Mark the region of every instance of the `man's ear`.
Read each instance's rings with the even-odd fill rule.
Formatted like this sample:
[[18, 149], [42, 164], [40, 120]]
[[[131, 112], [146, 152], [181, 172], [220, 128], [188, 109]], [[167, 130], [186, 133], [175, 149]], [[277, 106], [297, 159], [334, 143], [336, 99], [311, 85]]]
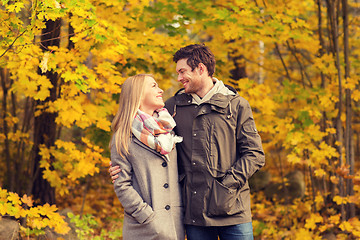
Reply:
[[202, 63], [199, 63], [198, 67], [199, 67], [200, 74], [202, 74], [207, 70], [206, 66]]

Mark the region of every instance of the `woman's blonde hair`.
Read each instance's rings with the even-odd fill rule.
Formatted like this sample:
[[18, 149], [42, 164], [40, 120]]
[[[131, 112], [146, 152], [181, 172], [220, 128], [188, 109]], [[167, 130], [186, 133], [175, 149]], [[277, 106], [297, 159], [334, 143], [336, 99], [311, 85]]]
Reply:
[[111, 138], [110, 145], [110, 149], [114, 143], [115, 144], [117, 152], [123, 157], [129, 153], [129, 143], [131, 136], [131, 129], [134, 118], [140, 106], [143, 91], [144, 87], [145, 78], [148, 76], [153, 78], [152, 74], [137, 74], [139, 75], [132, 76], [126, 79], [124, 83], [122, 84], [122, 88], [119, 99], [119, 105], [118, 110], [112, 122], [111, 128], [113, 133], [113, 137]]

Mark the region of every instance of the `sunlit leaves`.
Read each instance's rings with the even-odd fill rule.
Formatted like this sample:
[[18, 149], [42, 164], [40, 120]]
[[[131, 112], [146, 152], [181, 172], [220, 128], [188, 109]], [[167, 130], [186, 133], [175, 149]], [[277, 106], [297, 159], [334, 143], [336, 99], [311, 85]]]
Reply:
[[47, 227], [53, 228], [57, 233], [63, 234], [67, 233], [70, 229], [67, 224], [64, 220], [64, 217], [60, 216], [55, 205], [46, 204], [42, 206], [33, 206], [33, 200], [25, 194], [20, 198], [17, 193], [9, 192], [7, 190], [0, 188], [0, 214], [4, 216], [10, 216], [16, 218], [14, 219], [26, 218], [27, 223], [28, 227], [35, 229], [43, 230]]
[[[0, 35], [0, 67], [9, 73], [9, 95], [13, 94], [20, 102], [27, 98], [30, 102], [47, 100], [53, 87], [45, 75], [50, 72], [58, 74], [56, 99], [34, 110], [35, 117], [47, 111], [55, 115], [59, 140], [50, 148], [41, 147], [43, 175], [56, 189], [57, 196], [71, 206], [73, 196], [69, 192], [75, 188], [83, 194], [81, 187], [89, 176], [96, 178], [101, 168], [107, 165], [106, 153], [97, 144], [106, 146], [110, 132], [110, 122], [117, 108], [118, 95], [122, 84], [128, 76], [138, 73], [152, 73], [169, 96], [177, 90], [175, 65], [172, 61], [172, 53], [186, 44], [204, 42], [215, 53], [217, 64], [215, 77], [239, 89], [239, 94], [250, 102], [258, 130], [262, 138], [266, 157], [266, 168], [274, 175], [272, 181], [281, 182], [281, 174], [292, 169], [301, 169], [306, 175], [307, 191], [303, 200], [286, 205], [278, 202], [270, 202], [256, 192], [253, 206], [255, 232], [265, 239], [298, 238], [315, 239], [327, 230], [336, 231], [351, 231], [355, 237], [358, 223], [349, 221], [340, 226], [341, 219], [327, 201], [330, 197], [324, 189], [311, 196], [310, 179], [336, 185], [345, 178], [354, 181], [357, 185], [360, 180], [359, 173], [349, 174], [347, 167], [337, 168], [340, 143], [336, 141], [337, 134], [334, 123], [339, 102], [339, 86], [333, 53], [326, 44], [323, 49], [318, 35], [318, 21], [315, 0], [264, 1], [242, 0], [210, 1], [185, 1], [162, 0], [154, 1], [80, 0], [9, 1], [2, 0]], [[11, 145], [11, 154], [15, 156], [20, 142], [28, 149], [24, 155], [29, 155], [33, 144], [31, 131], [24, 133], [20, 129], [23, 124], [24, 106], [16, 106], [16, 113], [7, 113], [0, 123], [14, 129], [7, 134], [0, 133], [1, 151], [7, 139]], [[342, 80], [344, 90], [350, 90], [354, 112], [354, 132], [360, 132], [360, 125], [356, 123], [359, 110], [357, 105], [360, 98], [359, 81], [356, 71], [359, 67], [357, 40], [358, 17], [354, 17], [350, 26], [351, 66], [351, 77]], [[41, 36], [46, 20], [52, 20], [62, 18], [60, 46], [42, 50]], [[10, 213], [17, 216], [24, 214], [19, 207], [14, 207], [9, 200], [31, 206], [30, 198], [7, 194], [0, 190], [1, 201], [7, 201], [0, 210], [1, 214]], [[30, 207], [27, 213], [35, 229], [44, 227], [49, 222], [40, 218], [40, 209]], [[354, 186], [354, 196], [330, 198], [335, 204], [353, 203], [359, 205], [359, 186]], [[230, 70], [243, 70], [246, 78], [230, 80]], [[110, 204], [105, 204], [96, 196], [90, 196], [98, 205], [109, 206], [117, 200], [110, 193], [103, 197], [112, 199]], [[323, 9], [323, 38], [328, 37], [325, 7]], [[86, 202], [83, 211], [98, 211]], [[343, 32], [341, 28], [337, 39], [341, 42]], [[341, 121], [345, 127], [345, 115], [343, 111]], [[315, 208], [322, 211], [320, 215], [313, 212]], [[56, 211], [46, 205], [47, 212]], [[74, 33], [69, 32], [69, 26], [74, 27]], [[6, 169], [4, 162], [0, 162], [2, 169]], [[349, 2], [352, 7], [359, 7], [353, 2]], [[340, 65], [343, 71], [344, 63], [340, 59]], [[81, 204], [80, 196], [76, 201]]]
[[70, 189], [76, 185], [79, 181], [81, 179], [87, 176], [92, 176], [99, 172], [99, 167], [106, 165], [108, 165], [109, 159], [103, 156], [102, 155], [103, 150], [97, 146], [92, 144], [87, 138], [82, 138], [84, 145], [82, 151], [72, 142], [67, 142], [59, 140], [56, 141], [56, 148], [52, 148], [48, 149], [43, 147], [41, 151], [42, 158], [41, 163], [41, 167], [45, 168], [44, 174], [44, 178], [48, 180], [52, 186], [56, 188], [60, 195], [68, 194]]
[[316, 228], [318, 223], [322, 223], [323, 222], [323, 218], [319, 215], [321, 214], [315, 213], [317, 214], [312, 214], [311, 213], [310, 218], [306, 219], [305, 228], [306, 228], [310, 230], [314, 230]]
[[7, 10], [10, 12], [16, 12], [16, 13], [20, 11], [21, 11], [22, 8], [24, 8], [24, 3], [19, 1], [14, 1], [16, 2], [12, 2], [11, 4], [8, 3], [6, 7], [6, 11]]

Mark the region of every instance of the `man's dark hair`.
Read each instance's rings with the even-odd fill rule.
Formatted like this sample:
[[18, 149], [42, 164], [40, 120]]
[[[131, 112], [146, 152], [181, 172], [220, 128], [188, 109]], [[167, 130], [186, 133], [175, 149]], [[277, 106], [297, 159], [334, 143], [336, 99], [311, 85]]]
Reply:
[[199, 63], [203, 63], [207, 68], [209, 76], [212, 77], [215, 71], [215, 65], [216, 63], [215, 58], [213, 54], [208, 47], [207, 47], [203, 44], [193, 44], [185, 47], [181, 48], [175, 53], [173, 57], [173, 60], [176, 64], [179, 60], [183, 59], [187, 59], [187, 64], [191, 67], [192, 71], [197, 67], [198, 67]]

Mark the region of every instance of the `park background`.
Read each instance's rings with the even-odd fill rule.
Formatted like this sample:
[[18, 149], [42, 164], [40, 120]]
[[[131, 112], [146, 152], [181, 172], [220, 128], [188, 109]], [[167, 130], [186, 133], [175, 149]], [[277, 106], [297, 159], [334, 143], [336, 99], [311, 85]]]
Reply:
[[158, 0], [151, 1], [132, 0], [0, 0], [0, 225], [22, 239], [120, 239], [123, 210], [113, 190], [108, 172], [110, 128], [111, 121], [116, 111], [121, 85], [127, 77], [139, 73], [152, 73], [164, 91], [164, 99], [168, 98], [180, 88], [172, 56], [179, 48], [192, 43], [203, 43], [211, 49], [217, 60], [215, 77], [236, 88], [240, 95], [250, 102], [266, 155], [266, 165], [252, 180], [252, 206], [255, 239], [356, 239], [360, 237], [360, 175], [359, 166], [360, 137], [359, 92], [360, 70], [360, 2], [356, 0]]

